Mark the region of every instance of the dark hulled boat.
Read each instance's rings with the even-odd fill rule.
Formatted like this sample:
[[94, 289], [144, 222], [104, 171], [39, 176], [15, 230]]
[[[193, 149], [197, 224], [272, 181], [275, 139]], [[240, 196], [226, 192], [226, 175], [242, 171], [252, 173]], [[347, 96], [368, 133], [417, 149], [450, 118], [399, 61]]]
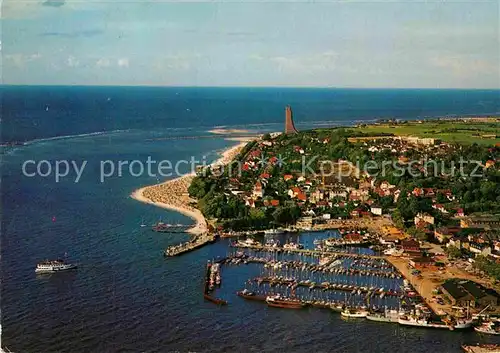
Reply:
[[218, 305], [226, 305], [229, 303], [225, 300], [213, 297], [207, 294], [204, 294], [204, 299], [205, 299], [209, 301]]
[[271, 307], [283, 308], [292, 309], [300, 309], [306, 306], [305, 305], [305, 304], [301, 302], [301, 301], [297, 299], [287, 298], [282, 297], [279, 295], [275, 295], [277, 296], [268, 296], [266, 299], [266, 303]]

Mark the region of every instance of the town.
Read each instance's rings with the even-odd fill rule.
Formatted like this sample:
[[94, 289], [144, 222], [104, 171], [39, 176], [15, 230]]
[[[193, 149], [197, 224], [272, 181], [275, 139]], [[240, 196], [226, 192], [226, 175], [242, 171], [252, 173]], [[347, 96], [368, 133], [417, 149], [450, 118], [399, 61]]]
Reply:
[[[398, 269], [437, 315], [461, 315], [465, 310], [477, 313], [500, 313], [498, 297], [500, 274], [500, 144], [488, 134], [486, 138], [475, 132], [478, 141], [469, 144], [444, 141], [438, 133], [424, 137], [401, 135], [384, 132], [368, 135], [366, 126], [314, 130], [297, 132], [291, 116], [291, 108], [286, 108], [285, 133], [265, 134], [259, 139], [247, 144], [228, 167], [200, 168], [189, 189], [190, 196], [197, 200], [196, 205], [209, 221], [211, 231], [225, 237], [277, 232], [319, 231], [330, 229], [368, 229], [375, 237], [388, 262]], [[394, 127], [411, 125], [425, 128], [428, 124], [439, 125], [439, 121], [378, 123]], [[473, 122], [476, 126], [499, 130], [498, 118], [491, 118]], [[454, 131], [470, 130], [471, 120], [453, 121]], [[453, 165], [459, 160], [466, 161], [458, 168]], [[449, 125], [451, 121], [445, 120], [440, 124]]]

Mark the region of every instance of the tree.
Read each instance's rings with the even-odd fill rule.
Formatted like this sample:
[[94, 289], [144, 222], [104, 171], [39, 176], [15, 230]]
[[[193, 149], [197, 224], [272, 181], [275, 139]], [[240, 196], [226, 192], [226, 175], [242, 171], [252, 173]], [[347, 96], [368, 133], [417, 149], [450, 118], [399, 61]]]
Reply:
[[276, 223], [288, 225], [289, 224], [295, 223], [298, 218], [299, 218], [301, 213], [300, 210], [301, 209], [296, 206], [289, 206], [285, 207], [279, 207], [273, 212], [272, 216], [274, 219]]
[[392, 219], [395, 225], [399, 228], [403, 228], [404, 226], [404, 221], [400, 212], [399, 209], [396, 209], [392, 214]]
[[462, 255], [462, 250], [454, 246], [448, 246], [445, 250], [449, 258], [453, 259], [458, 258]]

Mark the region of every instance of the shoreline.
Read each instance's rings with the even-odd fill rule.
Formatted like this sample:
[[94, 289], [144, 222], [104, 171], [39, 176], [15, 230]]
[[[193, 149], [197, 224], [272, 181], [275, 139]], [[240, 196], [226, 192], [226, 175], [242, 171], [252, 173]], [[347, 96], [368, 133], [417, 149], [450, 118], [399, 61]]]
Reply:
[[[190, 203], [195, 201], [188, 196], [188, 189], [196, 173], [192, 172], [191, 173], [174, 178], [158, 184], [143, 187], [135, 190], [129, 196], [137, 201], [177, 212], [189, 217], [195, 221], [195, 224], [186, 231], [193, 235], [198, 235], [209, 232], [207, 222], [200, 210], [190, 205]], [[248, 142], [241, 142], [238, 144], [227, 148], [220, 153], [221, 157], [209, 165], [225, 165], [232, 161]]]

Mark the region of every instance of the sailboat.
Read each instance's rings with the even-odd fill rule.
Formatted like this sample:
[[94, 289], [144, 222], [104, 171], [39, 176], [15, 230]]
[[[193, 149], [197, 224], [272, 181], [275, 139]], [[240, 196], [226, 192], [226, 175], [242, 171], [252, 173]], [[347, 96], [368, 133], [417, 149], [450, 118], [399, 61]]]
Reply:
[[140, 227], [147, 227], [147, 226], [144, 222], [144, 216], [143, 218], [142, 216], [141, 221]]

